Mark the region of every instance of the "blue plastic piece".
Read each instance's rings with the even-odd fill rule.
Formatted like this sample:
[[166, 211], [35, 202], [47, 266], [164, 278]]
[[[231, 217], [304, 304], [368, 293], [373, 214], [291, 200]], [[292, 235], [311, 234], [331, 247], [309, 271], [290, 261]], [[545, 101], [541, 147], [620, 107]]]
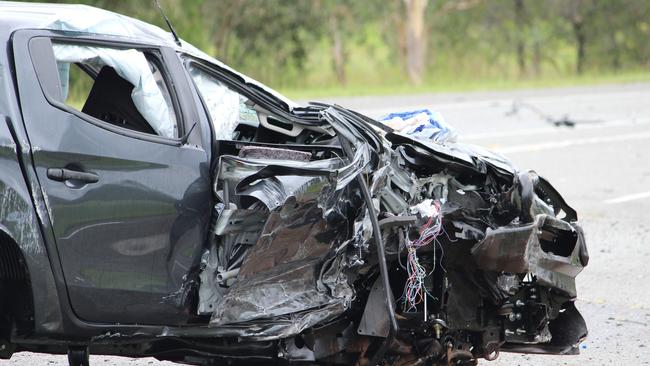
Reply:
[[457, 137], [457, 133], [444, 119], [440, 113], [426, 109], [401, 112], [394, 112], [380, 118], [380, 120], [398, 131], [414, 137], [420, 139], [443, 143], [448, 141], [455, 142]]

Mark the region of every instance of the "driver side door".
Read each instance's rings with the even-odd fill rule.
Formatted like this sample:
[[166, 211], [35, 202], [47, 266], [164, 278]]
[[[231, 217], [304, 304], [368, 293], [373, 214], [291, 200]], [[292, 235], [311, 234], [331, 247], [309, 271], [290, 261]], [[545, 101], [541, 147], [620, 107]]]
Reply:
[[211, 203], [208, 150], [196, 143], [187, 143], [180, 137], [188, 128], [192, 114], [180, 106], [178, 89], [187, 82], [170, 72], [170, 65], [181, 61], [168, 58], [161, 49], [147, 45], [123, 44], [101, 39], [78, 39], [50, 34], [35, 34], [28, 31], [14, 35], [14, 50], [17, 60], [31, 60], [16, 66], [20, 97], [26, 130], [30, 141], [33, 163], [46, 204], [70, 304], [76, 316], [87, 322], [133, 324], [182, 324], [187, 317], [189, 305], [184, 303], [185, 275], [197, 264], [206, 235]]

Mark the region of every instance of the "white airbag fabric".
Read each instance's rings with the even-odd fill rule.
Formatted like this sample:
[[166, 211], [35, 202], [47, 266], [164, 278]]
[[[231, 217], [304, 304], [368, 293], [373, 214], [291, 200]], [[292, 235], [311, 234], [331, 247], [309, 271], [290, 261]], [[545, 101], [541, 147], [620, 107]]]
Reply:
[[134, 85], [131, 97], [137, 109], [159, 135], [170, 138], [176, 137], [175, 124], [172, 119], [168, 105], [156, 82], [149, 63], [144, 54], [134, 49], [122, 49], [54, 43], [53, 48], [55, 57], [59, 66], [59, 73], [64, 101], [67, 96], [69, 79], [69, 63], [76, 63], [88, 64], [100, 68], [104, 66], [112, 67], [120, 76]]

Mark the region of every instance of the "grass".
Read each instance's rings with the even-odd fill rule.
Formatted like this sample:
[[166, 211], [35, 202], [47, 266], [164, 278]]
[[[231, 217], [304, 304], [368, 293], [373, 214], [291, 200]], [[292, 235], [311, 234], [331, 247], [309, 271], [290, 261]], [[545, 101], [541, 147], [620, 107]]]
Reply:
[[328, 97], [335, 97], [385, 95], [402, 95], [432, 93], [481, 91], [490, 90], [508, 90], [595, 85], [619, 83], [650, 82], [650, 70], [640, 70], [615, 73], [591, 73], [580, 76], [575, 75], [538, 78], [512, 79], [482, 78], [478, 79], [464, 78], [453, 79], [449, 77], [426, 82], [419, 86], [414, 86], [404, 82], [398, 82], [390, 84], [369, 84], [352, 83], [347, 86], [336, 85], [319, 87], [314, 85], [303, 88], [282, 88], [278, 90], [290, 98], [298, 100], [307, 100]]
[[[394, 74], [381, 79], [377, 78], [375, 73], [370, 72], [371, 76], [361, 77], [357, 74], [347, 86], [332, 84], [331, 78], [325, 77], [319, 80], [311, 80], [303, 87], [276, 87], [272, 84], [268, 85], [291, 99], [298, 100], [317, 100], [321, 98], [334, 97], [395, 95], [410, 95], [432, 93], [511, 90], [559, 87], [581, 86], [643, 82], [650, 82], [650, 70], [632, 70], [619, 72], [591, 72], [580, 76], [571, 74], [566, 76], [556, 75], [539, 78], [521, 78], [507, 77], [503, 78], [489, 77], [471, 78], [467, 76], [456, 78], [449, 76], [429, 80], [418, 86], [414, 86], [403, 80], [402, 75], [397, 75], [398, 71], [384, 72]], [[84, 98], [81, 93], [72, 92], [66, 103], [81, 111]], [[309, 70], [310, 75], [317, 74], [316, 70]]]

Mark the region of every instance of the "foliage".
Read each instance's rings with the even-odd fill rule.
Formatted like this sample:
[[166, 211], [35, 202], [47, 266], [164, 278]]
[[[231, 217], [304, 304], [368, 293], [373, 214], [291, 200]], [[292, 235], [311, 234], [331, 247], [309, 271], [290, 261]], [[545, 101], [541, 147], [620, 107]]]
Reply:
[[[159, 0], [181, 37], [243, 72], [274, 87], [284, 89], [331, 89], [345, 85], [353, 89], [384, 88], [391, 84], [407, 86], [414, 84], [420, 88], [443, 82], [498, 80], [511, 82], [567, 78], [574, 79], [576, 74], [644, 73], [650, 69], [650, 1], [643, 0], [296, 0]], [[153, 3], [145, 0], [61, 0], [61, 2], [80, 2], [125, 14], [164, 27], [164, 23]], [[424, 19], [424, 33], [420, 38], [415, 27], [418, 19]]]

